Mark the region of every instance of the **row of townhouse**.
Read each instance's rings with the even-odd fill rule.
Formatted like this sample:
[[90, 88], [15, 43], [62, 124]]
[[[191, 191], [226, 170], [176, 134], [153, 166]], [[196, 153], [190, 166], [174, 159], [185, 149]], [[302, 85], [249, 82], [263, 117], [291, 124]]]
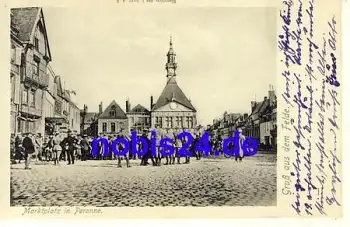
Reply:
[[[83, 122], [81, 131], [90, 136], [107, 135], [114, 135], [121, 132], [124, 133], [128, 133], [132, 130], [140, 133], [153, 127], [151, 122], [153, 113], [143, 106], [137, 103], [132, 109], [130, 99], [125, 102], [125, 112], [114, 99], [104, 110], [103, 108], [102, 101], [99, 105], [99, 112], [89, 112], [86, 104], [81, 112], [81, 122]], [[191, 124], [189, 117], [185, 118], [178, 116], [173, 117], [168, 115], [161, 120], [164, 122], [158, 122], [158, 126], [164, 130], [171, 129], [175, 130], [180, 129], [184, 129], [193, 133], [203, 132], [205, 128], [199, 125], [195, 127]], [[156, 122], [160, 117], [157, 116], [155, 119]], [[153, 98], [151, 95], [151, 106], [152, 102]]]
[[72, 101], [70, 96], [71, 92], [62, 88], [60, 76], [55, 75], [50, 65], [52, 59], [43, 11], [41, 7], [28, 7], [24, 8], [14, 8], [10, 10], [11, 16], [10, 30], [11, 46], [11, 69], [10, 73], [11, 95], [11, 134], [30, 132], [34, 133], [49, 134], [56, 130], [61, 130], [70, 129], [79, 133], [80, 129], [80, 110]]
[[257, 139], [261, 149], [277, 150], [277, 102], [275, 92], [271, 85], [267, 95], [269, 96], [265, 96], [263, 101], [259, 102], [253, 101], [251, 103], [251, 113], [239, 114], [229, 114], [226, 112], [224, 113], [222, 118], [213, 120], [213, 124], [208, 128], [214, 138], [217, 138], [219, 135], [224, 138], [228, 136], [232, 136], [234, 131], [240, 128], [245, 136], [251, 137]]

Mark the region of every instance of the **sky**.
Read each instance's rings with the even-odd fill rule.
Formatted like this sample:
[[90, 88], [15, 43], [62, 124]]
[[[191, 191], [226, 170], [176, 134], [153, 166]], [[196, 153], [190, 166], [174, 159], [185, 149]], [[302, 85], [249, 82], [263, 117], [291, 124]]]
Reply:
[[128, 97], [132, 107], [138, 104], [150, 109], [150, 96], [154, 95], [154, 103], [158, 98], [166, 83], [166, 54], [169, 48], [169, 39], [171, 35], [178, 65], [176, 80], [178, 84], [197, 110], [197, 117], [200, 125], [212, 124], [213, 119], [220, 117], [226, 111], [236, 113], [250, 113], [252, 100], [262, 101], [268, 95], [269, 85], [276, 86], [276, 16], [274, 8], [203, 8], [158, 7], [150, 8], [142, 7], [124, 8], [112, 7], [108, 8], [43, 8], [52, 58], [51, 65], [56, 75], [60, 75], [63, 81], [66, 81], [66, 88], [75, 90], [77, 95], [72, 98], [81, 109], [86, 103], [89, 112], [98, 111], [98, 105], [101, 101], [105, 109], [113, 99], [125, 110], [125, 102]]

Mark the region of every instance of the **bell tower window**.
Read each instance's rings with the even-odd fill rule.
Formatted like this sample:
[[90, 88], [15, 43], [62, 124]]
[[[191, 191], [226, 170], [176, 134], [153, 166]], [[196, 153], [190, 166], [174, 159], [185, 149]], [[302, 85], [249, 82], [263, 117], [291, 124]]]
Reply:
[[167, 64], [166, 62], [167, 77], [171, 77], [176, 76], [176, 72], [177, 64], [175, 58], [176, 55], [173, 48], [172, 38], [170, 37], [169, 49], [167, 55]]

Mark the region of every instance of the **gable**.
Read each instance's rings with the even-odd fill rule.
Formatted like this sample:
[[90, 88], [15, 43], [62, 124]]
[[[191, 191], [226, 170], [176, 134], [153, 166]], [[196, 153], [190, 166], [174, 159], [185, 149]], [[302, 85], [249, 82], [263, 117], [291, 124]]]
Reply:
[[147, 113], [149, 112], [148, 109], [147, 109], [141, 105], [140, 104], [136, 105], [133, 109], [132, 108], [130, 112], [133, 113]]
[[152, 111], [154, 111], [167, 104], [171, 102], [174, 100], [178, 103], [190, 109], [195, 112], [196, 112], [196, 110], [180, 88], [177, 83], [174, 76], [168, 80], [168, 81], [164, 89], [161, 94], [156, 103], [152, 109]]
[[117, 101], [113, 100], [101, 115], [98, 116], [98, 119], [127, 119], [127, 115], [125, 113], [116, 102]]
[[46, 27], [45, 25], [44, 16], [42, 10], [40, 10], [40, 13], [33, 33], [31, 38], [33, 45], [35, 41], [35, 38], [38, 38], [39, 42], [39, 51], [40, 53], [51, 61], [51, 55], [49, 45], [49, 41], [47, 35]]
[[[45, 22], [42, 8], [36, 7], [27, 7], [23, 8], [15, 8], [11, 9], [12, 15], [13, 15], [12, 20], [13, 24], [18, 30], [18, 37], [22, 42], [26, 43], [30, 43], [34, 45], [35, 40], [34, 39], [39, 31], [42, 35], [42, 44], [38, 47], [42, 46], [43, 48], [40, 52], [50, 61], [52, 60], [51, 55]], [[40, 34], [39, 37], [40, 39]]]
[[161, 107], [160, 107], [156, 110], [152, 111], [155, 112], [194, 112], [193, 110], [179, 103], [176, 104], [178, 104], [176, 109], [171, 109], [169, 104], [166, 104]]

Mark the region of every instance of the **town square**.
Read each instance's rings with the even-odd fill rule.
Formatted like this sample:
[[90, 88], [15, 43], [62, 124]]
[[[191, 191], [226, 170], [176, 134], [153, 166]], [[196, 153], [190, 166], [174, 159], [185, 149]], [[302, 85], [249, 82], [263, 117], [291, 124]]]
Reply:
[[[273, 41], [265, 25], [274, 21], [274, 10], [264, 9], [252, 9], [234, 14], [204, 11], [179, 10], [180, 17], [168, 16], [169, 12], [155, 10], [146, 27], [141, 27], [141, 19], [135, 16], [134, 20], [126, 22], [127, 14], [119, 10], [117, 17], [112, 9], [99, 17], [90, 17], [89, 12], [39, 7], [11, 8], [11, 60], [10, 75], [11, 87], [10, 206], [95, 206], [99, 207], [132, 206], [276, 206], [277, 198], [276, 162], [277, 158], [277, 99], [275, 89], [274, 63], [263, 56], [265, 48], [275, 48]], [[206, 21], [209, 27], [193, 17], [193, 13], [200, 15], [212, 14], [212, 18], [217, 15], [240, 17], [244, 18], [246, 14], [259, 15], [265, 20], [260, 29], [261, 41], [251, 40], [252, 46], [238, 52], [239, 42], [256, 33], [256, 25], [242, 27], [240, 32], [245, 34], [234, 40], [218, 19]], [[161, 152], [162, 143], [168, 138], [174, 151], [168, 157]], [[249, 140], [255, 142], [254, 155], [247, 155], [244, 143]], [[198, 150], [198, 144], [204, 134], [208, 137], [206, 150]], [[257, 58], [261, 63], [260, 67], [249, 67], [252, 58]], [[131, 146], [146, 150], [141, 156], [132, 152]], [[209, 28], [216, 30], [218, 42], [208, 34]], [[122, 155], [115, 155], [114, 149], [125, 150]], [[192, 140], [178, 135], [190, 133]], [[133, 144], [133, 140], [146, 141], [147, 146], [143, 143]], [[67, 17], [68, 22], [60, 24], [59, 19]], [[236, 138], [230, 143], [224, 143], [230, 136]], [[226, 149], [238, 151], [229, 156]], [[181, 155], [185, 147], [188, 155]], [[265, 41], [272, 45], [262, 45]], [[122, 140], [126, 143], [113, 143]]]

